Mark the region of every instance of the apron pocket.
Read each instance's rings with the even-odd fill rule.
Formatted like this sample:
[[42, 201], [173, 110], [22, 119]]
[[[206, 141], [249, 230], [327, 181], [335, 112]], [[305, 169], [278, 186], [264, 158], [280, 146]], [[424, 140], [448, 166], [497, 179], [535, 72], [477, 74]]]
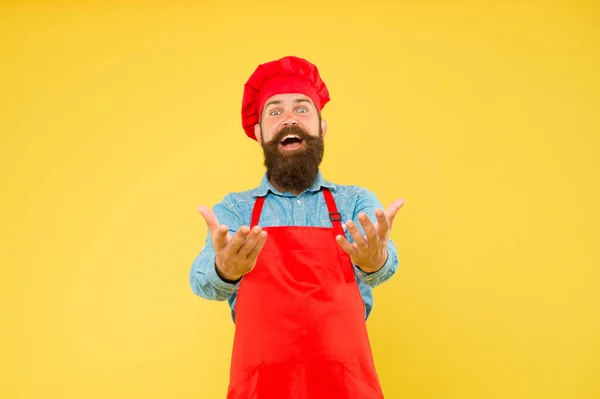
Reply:
[[[261, 365], [229, 390], [228, 399], [384, 399], [381, 391], [375, 388], [367, 381], [352, 370], [349, 366], [337, 361], [329, 361], [325, 362], [291, 363]], [[373, 382], [378, 385], [377, 381]]]

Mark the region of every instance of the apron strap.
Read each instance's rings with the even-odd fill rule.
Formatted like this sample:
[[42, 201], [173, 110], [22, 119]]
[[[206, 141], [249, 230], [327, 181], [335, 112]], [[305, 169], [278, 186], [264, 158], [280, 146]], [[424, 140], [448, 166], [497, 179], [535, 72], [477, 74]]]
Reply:
[[251, 223], [249, 227], [251, 229], [258, 224], [263, 206], [265, 199], [265, 197], [258, 197], [255, 202], [252, 214]]
[[[324, 197], [328, 210], [330, 219], [332, 223], [333, 228], [335, 235], [340, 235], [345, 236], [342, 226], [341, 222], [342, 220], [341, 215], [338, 211], [333, 196], [328, 188], [323, 188], [323, 193]], [[264, 203], [266, 197], [258, 197], [255, 202], [253, 209], [250, 226], [251, 229], [258, 224]]]
[[[333, 227], [334, 237], [338, 235], [345, 237], [345, 234], [342, 228], [342, 220], [341, 215], [338, 211], [333, 196], [328, 188], [323, 188], [323, 192]], [[343, 274], [346, 282], [355, 282], [354, 267], [348, 254], [338, 247], [338, 253], [342, 267]]]
[[325, 200], [329, 213], [330, 219], [332, 223], [335, 236], [336, 235], [340, 235], [345, 236], [342, 228], [341, 219], [342, 221], [341, 214], [338, 212], [333, 196], [328, 188], [323, 188], [323, 192]]

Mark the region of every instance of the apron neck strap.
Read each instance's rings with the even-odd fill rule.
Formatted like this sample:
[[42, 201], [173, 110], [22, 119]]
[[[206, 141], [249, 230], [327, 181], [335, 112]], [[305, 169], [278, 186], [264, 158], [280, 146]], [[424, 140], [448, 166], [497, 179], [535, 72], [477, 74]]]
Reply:
[[333, 196], [328, 188], [323, 188], [323, 193], [328, 210], [330, 219], [332, 223], [335, 236], [336, 235], [340, 235], [345, 236], [342, 227], [342, 220], [341, 215], [338, 211]]
[[250, 229], [251, 229], [258, 224], [263, 206], [265, 199], [264, 195], [263, 197], [258, 197], [255, 202], [252, 214]]
[[[333, 196], [328, 188], [323, 188], [323, 193], [324, 197], [328, 210], [330, 219], [332, 223], [335, 235], [339, 234], [343, 236], [345, 235], [342, 228], [341, 221], [342, 220], [341, 215], [338, 211]], [[266, 197], [258, 197], [255, 202], [252, 214], [250, 227], [251, 229], [258, 224], [264, 203]]]

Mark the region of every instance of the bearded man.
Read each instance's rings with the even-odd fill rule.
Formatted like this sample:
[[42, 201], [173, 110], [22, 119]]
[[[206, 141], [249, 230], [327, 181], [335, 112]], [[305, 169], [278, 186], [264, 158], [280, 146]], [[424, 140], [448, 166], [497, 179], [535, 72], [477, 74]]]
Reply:
[[198, 208], [208, 227], [206, 244], [191, 266], [190, 281], [194, 293], [206, 299], [228, 301], [235, 327], [228, 393], [228, 399], [381, 399], [383, 395], [375, 368], [365, 323], [373, 307], [373, 288], [389, 280], [398, 268], [397, 250], [390, 238], [392, 221], [405, 200], [397, 199], [385, 211], [374, 194], [362, 187], [332, 184], [324, 179], [319, 169], [323, 156], [327, 125], [320, 112], [330, 99], [328, 90], [315, 65], [302, 58], [289, 56], [258, 66], [245, 85], [242, 106], [242, 126], [247, 136], [257, 141], [264, 150], [266, 172], [257, 188], [247, 191], [229, 194], [211, 209], [205, 206]]

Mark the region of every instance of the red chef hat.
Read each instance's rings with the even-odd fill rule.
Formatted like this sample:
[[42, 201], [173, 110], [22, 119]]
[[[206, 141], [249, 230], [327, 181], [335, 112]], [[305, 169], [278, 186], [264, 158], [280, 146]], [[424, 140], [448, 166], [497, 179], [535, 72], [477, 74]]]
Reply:
[[320, 77], [316, 66], [304, 59], [292, 56], [288, 56], [277, 60], [259, 65], [244, 86], [242, 106], [242, 125], [247, 136], [255, 140], [254, 126], [259, 122], [261, 112], [266, 101], [274, 95], [288, 93], [302, 93], [309, 97], [313, 102], [316, 108], [320, 111], [330, 99], [327, 87]]

